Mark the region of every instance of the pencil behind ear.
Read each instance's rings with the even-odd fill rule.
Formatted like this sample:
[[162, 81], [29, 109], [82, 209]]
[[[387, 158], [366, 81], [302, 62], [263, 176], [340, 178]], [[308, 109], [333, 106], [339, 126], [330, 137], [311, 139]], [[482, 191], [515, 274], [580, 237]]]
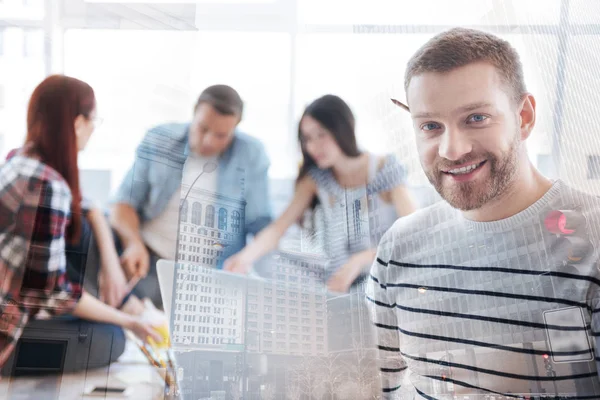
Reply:
[[408, 106], [398, 100], [391, 98], [390, 100], [396, 105], [400, 107], [409, 112], [410, 112], [410, 110]]

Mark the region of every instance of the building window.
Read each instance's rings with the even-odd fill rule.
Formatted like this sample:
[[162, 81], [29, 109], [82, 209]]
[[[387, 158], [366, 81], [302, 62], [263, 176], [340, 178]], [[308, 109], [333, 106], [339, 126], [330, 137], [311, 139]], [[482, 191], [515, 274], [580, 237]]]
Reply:
[[595, 180], [600, 179], [600, 156], [596, 155], [588, 155], [587, 170], [587, 178]]
[[[205, 215], [205, 226], [210, 228], [214, 228], [214, 224], [215, 210], [213, 206], [209, 204], [206, 208]], [[214, 237], [214, 232], [211, 231], [211, 237]]]
[[233, 233], [240, 233], [241, 231], [240, 227], [241, 225], [241, 220], [240, 213], [237, 211], [233, 211], [232, 214], [232, 229]]
[[219, 218], [218, 229], [221, 230], [227, 230], [227, 210], [223, 209], [225, 208], [220, 208], [219, 213]]
[[200, 203], [196, 202], [193, 203], [192, 212], [192, 223], [196, 225], [200, 225], [201, 224], [201, 220], [202, 206]]
[[358, 236], [362, 235], [361, 234], [361, 224], [360, 217], [361, 205], [361, 201], [359, 200], [355, 200], [354, 205], [354, 214], [355, 234]]
[[183, 222], [187, 222], [188, 203], [187, 200], [184, 200], [181, 208], [180, 217], [180, 221]]

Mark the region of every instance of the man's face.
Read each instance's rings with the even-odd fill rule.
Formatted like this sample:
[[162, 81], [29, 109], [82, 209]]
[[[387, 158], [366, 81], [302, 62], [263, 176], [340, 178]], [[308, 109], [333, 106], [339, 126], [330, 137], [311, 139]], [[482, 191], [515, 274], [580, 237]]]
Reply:
[[229, 146], [233, 139], [235, 129], [241, 119], [236, 115], [226, 115], [220, 114], [212, 105], [205, 103], [201, 103], [198, 107], [196, 111], [190, 127], [189, 140], [190, 149], [197, 154], [204, 156], [212, 156], [221, 154]]
[[478, 209], [508, 190], [518, 175], [522, 141], [526, 136], [521, 131], [519, 114], [522, 104], [517, 107], [508, 95], [507, 87], [494, 66], [486, 63], [474, 63], [445, 73], [426, 73], [413, 77], [408, 89], [408, 99], [413, 123], [417, 136], [417, 147], [422, 166], [429, 180], [441, 196], [453, 207], [465, 211]]

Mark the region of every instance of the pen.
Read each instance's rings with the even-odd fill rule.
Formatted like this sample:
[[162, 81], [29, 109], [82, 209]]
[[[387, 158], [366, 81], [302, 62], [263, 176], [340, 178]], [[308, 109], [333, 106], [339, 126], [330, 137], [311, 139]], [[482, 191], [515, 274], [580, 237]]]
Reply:
[[132, 335], [128, 335], [131, 340], [138, 346], [150, 364], [160, 370], [164, 368], [164, 376], [159, 370], [159, 374], [164, 381], [166, 386], [166, 391], [170, 392], [172, 388], [174, 393], [177, 397], [178, 395], [175, 365], [173, 361], [174, 357], [171, 349], [168, 349], [167, 354], [167, 361], [168, 365], [164, 362], [162, 358], [158, 357], [156, 352], [149, 348]]
[[390, 100], [396, 105], [404, 109], [405, 110], [410, 112], [410, 110], [408, 106], [401, 102], [396, 99], [392, 98]]
[[[158, 369], [164, 368], [149, 351], [145, 345], [141, 343], [134, 337], [130, 337], [130, 338], [138, 347], [142, 352], [150, 364]], [[171, 380], [169, 379], [168, 378], [166, 373], [164, 377], [159, 373], [159, 374], [163, 379], [167, 385], [169, 385]]]

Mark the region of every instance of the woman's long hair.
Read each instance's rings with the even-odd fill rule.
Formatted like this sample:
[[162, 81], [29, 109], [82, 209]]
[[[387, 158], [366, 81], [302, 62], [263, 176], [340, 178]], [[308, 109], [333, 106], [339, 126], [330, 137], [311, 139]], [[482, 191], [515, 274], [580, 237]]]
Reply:
[[81, 201], [77, 157], [78, 153], [77, 142], [74, 124], [76, 118], [81, 115], [88, 119], [95, 108], [95, 94], [90, 85], [77, 79], [61, 75], [53, 75], [48, 77], [36, 87], [29, 102], [27, 117], [27, 135], [25, 144], [28, 150], [40, 157], [41, 161], [56, 170], [65, 179], [72, 193], [71, 220], [67, 230], [67, 240], [74, 243], [79, 239], [81, 231]]
[[[313, 101], [304, 111], [301, 121], [304, 117], [309, 116], [314, 119], [321, 125], [330, 132], [337, 144], [345, 155], [349, 157], [357, 157], [362, 153], [358, 148], [355, 133], [355, 118], [349, 106], [340, 97], [329, 94], [321, 97]], [[296, 180], [296, 184], [304, 177], [306, 176], [311, 168], [317, 167], [316, 163], [306, 150], [303, 144], [301, 128], [299, 123], [298, 130], [298, 139], [301, 145], [303, 160], [298, 176]], [[318, 199], [315, 195], [310, 206], [310, 210], [314, 210], [319, 203]]]

